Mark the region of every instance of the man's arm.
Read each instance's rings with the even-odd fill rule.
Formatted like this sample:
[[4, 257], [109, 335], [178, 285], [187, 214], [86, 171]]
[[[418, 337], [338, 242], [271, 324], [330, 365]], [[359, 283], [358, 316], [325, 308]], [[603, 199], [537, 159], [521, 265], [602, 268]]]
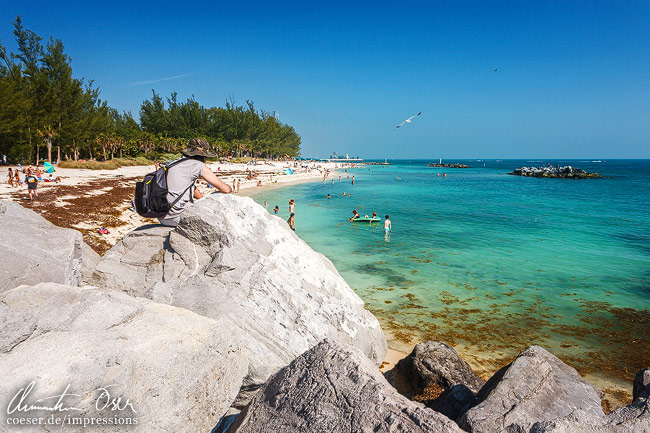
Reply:
[[231, 193], [232, 189], [229, 185], [226, 184], [222, 181], [205, 165], [202, 171], [202, 177], [209, 183], [221, 192], [226, 194]]

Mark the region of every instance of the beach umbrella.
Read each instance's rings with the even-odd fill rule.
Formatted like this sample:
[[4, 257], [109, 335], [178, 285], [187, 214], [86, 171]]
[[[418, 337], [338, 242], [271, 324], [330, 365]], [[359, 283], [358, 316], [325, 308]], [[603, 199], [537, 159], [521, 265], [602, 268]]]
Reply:
[[47, 173], [53, 173], [54, 171], [54, 167], [48, 162], [44, 162], [44, 168]]

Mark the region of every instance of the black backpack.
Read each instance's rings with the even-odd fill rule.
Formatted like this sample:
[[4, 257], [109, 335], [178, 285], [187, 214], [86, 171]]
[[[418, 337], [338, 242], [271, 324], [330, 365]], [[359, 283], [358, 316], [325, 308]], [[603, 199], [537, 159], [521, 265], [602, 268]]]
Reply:
[[167, 179], [168, 170], [177, 164], [186, 160], [186, 158], [183, 158], [167, 164], [160, 164], [158, 170], [145, 175], [144, 180], [136, 183], [134, 202], [137, 213], [141, 216], [151, 218], [162, 217], [168, 213], [174, 206], [194, 184], [193, 182], [171, 203], [168, 202], [167, 197], [168, 192]]

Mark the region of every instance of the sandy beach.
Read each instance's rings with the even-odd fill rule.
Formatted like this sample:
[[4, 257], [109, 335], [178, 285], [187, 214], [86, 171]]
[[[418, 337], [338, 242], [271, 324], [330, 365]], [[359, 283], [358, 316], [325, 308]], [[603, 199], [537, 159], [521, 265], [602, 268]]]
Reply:
[[[148, 173], [154, 171], [155, 166], [127, 166], [112, 170], [97, 170], [57, 168], [53, 176], [61, 177], [61, 182], [39, 182], [38, 189], [40, 201], [29, 201], [26, 186], [12, 187], [7, 182], [8, 169], [16, 166], [0, 167], [0, 199], [18, 202], [23, 206], [34, 210], [56, 225], [81, 231], [86, 242], [100, 254], [104, 253], [130, 231], [139, 226], [156, 221], [142, 217], [133, 211], [131, 204], [135, 183]], [[327, 170], [333, 171], [339, 166], [334, 163], [320, 162], [316, 163], [272, 162], [254, 164], [232, 163], [212, 163], [208, 165], [216, 175], [231, 187], [235, 181], [239, 184], [238, 194], [244, 195], [248, 192], [280, 187], [290, 184], [320, 180]], [[204, 194], [210, 194], [213, 190], [205, 181], [199, 180], [196, 187]], [[108, 228], [109, 234], [99, 234], [97, 230], [103, 227]], [[288, 175], [283, 172], [287, 167], [293, 171], [293, 175]], [[47, 179], [49, 175], [45, 174], [42, 179]], [[249, 179], [249, 173], [255, 176]]]

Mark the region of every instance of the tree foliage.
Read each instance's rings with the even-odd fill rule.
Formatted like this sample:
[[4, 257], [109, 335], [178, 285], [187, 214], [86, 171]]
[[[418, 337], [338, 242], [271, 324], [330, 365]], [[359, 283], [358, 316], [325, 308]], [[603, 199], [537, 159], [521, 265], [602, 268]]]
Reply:
[[221, 150], [222, 155], [278, 157], [299, 155], [301, 139], [293, 127], [281, 123], [264, 111], [256, 109], [250, 100], [244, 106], [238, 106], [232, 98], [226, 101], [225, 107], [203, 107], [193, 97], [179, 103], [176, 92], [164, 99], [153, 90], [151, 99], [143, 101], [140, 108], [140, 123], [128, 112], [119, 112], [100, 99], [100, 90], [88, 82], [73, 77], [70, 57], [65, 53], [62, 41], [52, 38], [43, 47], [42, 38], [24, 26], [19, 16], [12, 24], [18, 52], [10, 54], [0, 42], [0, 151], [14, 161], [33, 162], [46, 158], [51, 161], [54, 157], [52, 151], [55, 146], [62, 157], [71, 159], [149, 156], [154, 158], [157, 154], [178, 152], [191, 137], [202, 137]]

